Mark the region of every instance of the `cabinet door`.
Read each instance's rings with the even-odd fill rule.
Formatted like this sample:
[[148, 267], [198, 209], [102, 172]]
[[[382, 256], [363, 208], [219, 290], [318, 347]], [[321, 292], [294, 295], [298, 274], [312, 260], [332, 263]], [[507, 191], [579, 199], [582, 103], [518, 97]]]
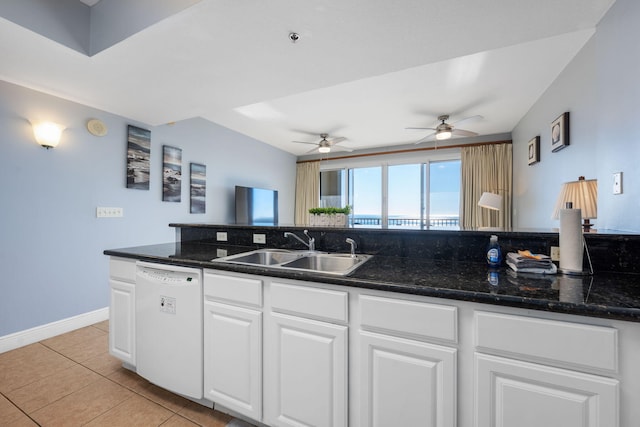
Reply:
[[615, 427], [619, 425], [618, 414], [618, 381], [608, 378], [504, 358], [475, 353], [475, 362], [476, 387], [475, 394], [475, 426], [480, 427], [540, 427]]
[[404, 426], [439, 427], [454, 427], [456, 423], [456, 349], [384, 335], [360, 331], [360, 407], [361, 425], [369, 427]]
[[109, 336], [109, 351], [111, 355], [133, 366], [136, 364], [135, 355], [135, 284], [110, 279], [110, 303]]
[[280, 314], [271, 314], [267, 327], [265, 338], [265, 423], [271, 426], [311, 426], [338, 427], [347, 425], [347, 327], [318, 321]]
[[204, 307], [204, 394], [206, 398], [253, 419], [260, 421], [262, 414], [262, 313], [258, 311], [205, 300]]

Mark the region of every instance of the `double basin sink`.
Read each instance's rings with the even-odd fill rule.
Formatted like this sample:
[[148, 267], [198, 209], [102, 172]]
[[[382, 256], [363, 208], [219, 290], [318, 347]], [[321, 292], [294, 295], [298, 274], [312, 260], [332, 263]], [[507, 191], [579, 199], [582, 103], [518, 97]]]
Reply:
[[299, 251], [280, 249], [261, 249], [214, 259], [211, 262], [216, 262], [247, 265], [259, 266], [277, 269], [304, 271], [334, 275], [345, 276], [352, 272], [373, 256], [371, 255], [358, 254], [354, 255], [341, 253], [328, 253], [312, 251]]

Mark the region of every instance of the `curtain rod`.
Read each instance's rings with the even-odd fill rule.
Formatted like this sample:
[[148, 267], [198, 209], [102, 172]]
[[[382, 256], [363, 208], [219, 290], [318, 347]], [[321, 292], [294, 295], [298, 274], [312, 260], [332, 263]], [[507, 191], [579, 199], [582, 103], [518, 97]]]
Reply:
[[484, 142], [477, 143], [461, 144], [445, 146], [437, 148], [435, 147], [429, 147], [406, 149], [380, 152], [357, 154], [340, 156], [323, 159], [300, 160], [296, 162], [298, 164], [319, 161], [329, 161], [374, 156], [398, 154], [415, 152], [440, 150], [454, 148], [473, 147], [478, 146], [504, 144], [511, 144], [512, 140], [506, 140], [502, 141]]

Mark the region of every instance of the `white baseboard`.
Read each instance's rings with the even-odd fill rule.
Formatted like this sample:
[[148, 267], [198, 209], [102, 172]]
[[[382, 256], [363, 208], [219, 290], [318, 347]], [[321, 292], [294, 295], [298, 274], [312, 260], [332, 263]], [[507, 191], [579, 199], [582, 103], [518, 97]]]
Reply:
[[65, 333], [87, 326], [109, 319], [109, 308], [105, 307], [97, 310], [54, 322], [0, 337], [0, 353], [15, 349], [24, 346]]

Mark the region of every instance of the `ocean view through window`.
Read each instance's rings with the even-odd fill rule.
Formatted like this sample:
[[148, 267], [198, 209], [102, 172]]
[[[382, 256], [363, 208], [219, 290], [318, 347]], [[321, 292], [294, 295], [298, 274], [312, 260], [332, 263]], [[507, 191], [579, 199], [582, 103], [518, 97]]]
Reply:
[[460, 159], [402, 164], [346, 168], [321, 171], [321, 195], [320, 206], [342, 207], [349, 205], [353, 208], [348, 223], [355, 227], [394, 229], [440, 229], [444, 230], [459, 229], [460, 223]]

